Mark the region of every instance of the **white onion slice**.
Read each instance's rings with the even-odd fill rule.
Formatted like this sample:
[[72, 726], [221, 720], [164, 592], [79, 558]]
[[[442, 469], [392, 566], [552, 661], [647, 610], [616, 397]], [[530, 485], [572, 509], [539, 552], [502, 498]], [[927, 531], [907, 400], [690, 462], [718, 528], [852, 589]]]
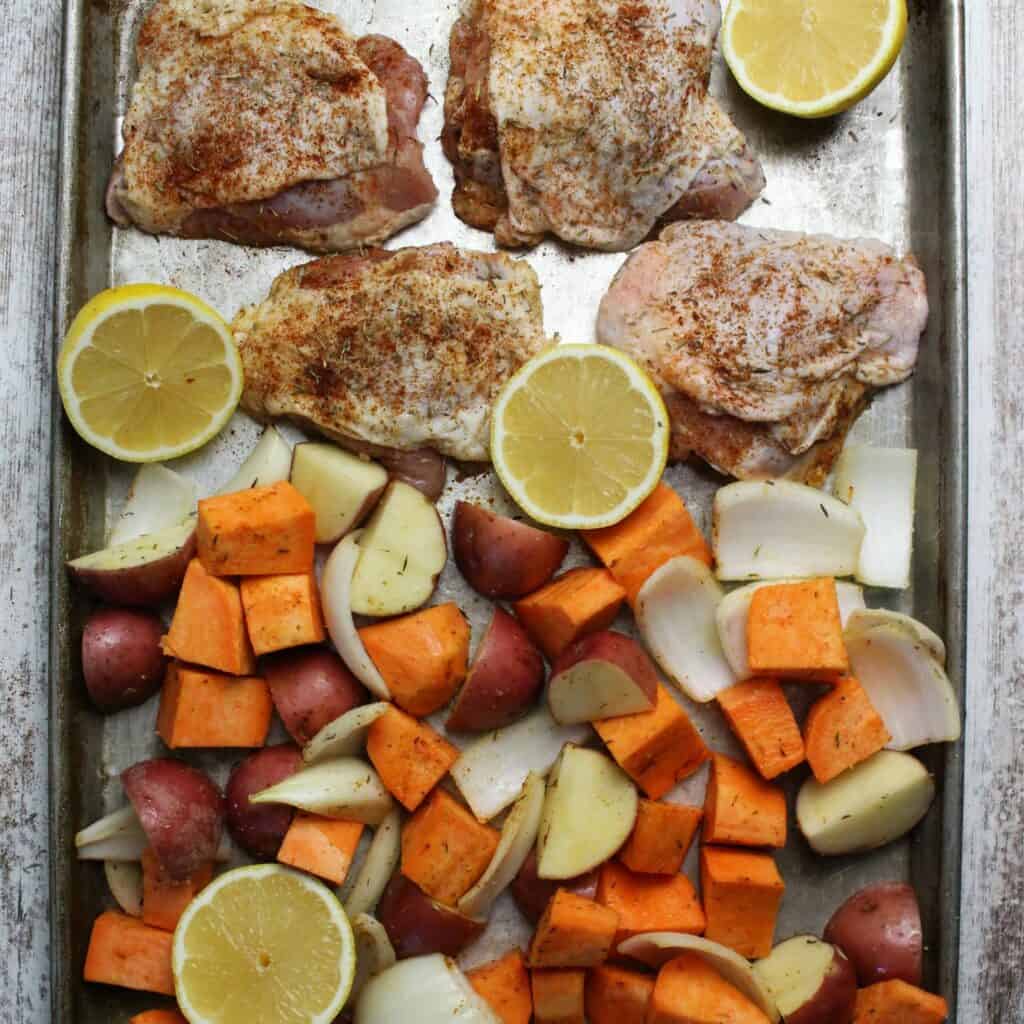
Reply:
[[322, 610], [329, 635], [343, 661], [370, 692], [381, 700], [390, 700], [391, 696], [389, 688], [365, 649], [354, 623], [351, 607], [351, 587], [354, 571], [360, 555], [358, 541], [361, 531], [356, 531], [343, 538], [333, 549], [324, 566], [320, 582]]
[[855, 573], [865, 528], [858, 513], [835, 498], [809, 486], [788, 481], [742, 481], [719, 488], [714, 498], [712, 542], [718, 578], [725, 580], [849, 576]]
[[958, 701], [945, 671], [927, 644], [922, 642], [915, 630], [897, 622], [848, 632], [844, 636], [852, 673], [864, 688], [891, 735], [887, 749], [904, 751], [933, 742], [956, 741], [961, 735], [961, 719]]
[[636, 935], [619, 944], [618, 952], [653, 967], [658, 968], [683, 953], [692, 952], [701, 956], [727, 981], [758, 1006], [774, 1024], [780, 1021], [780, 1014], [771, 995], [755, 974], [749, 962], [733, 950], [715, 942], [693, 935], [669, 932], [653, 932]]
[[372, 913], [400, 860], [401, 848], [401, 815], [395, 807], [377, 828], [365, 857], [343, 902], [346, 913], [351, 918], [363, 913]]
[[393, 801], [374, 769], [368, 763], [356, 758], [341, 758], [317, 764], [299, 771], [268, 788], [250, 796], [250, 803], [281, 803], [323, 816], [373, 825], [380, 824], [392, 809]]
[[843, 621], [844, 629], [849, 635], [882, 625], [897, 625], [911, 630], [919, 642], [927, 649], [934, 659], [944, 666], [946, 662], [946, 647], [941, 637], [924, 624], [905, 614], [885, 609], [870, 609], [862, 608]]
[[837, 463], [834, 488], [835, 495], [860, 514], [866, 528], [855, 577], [862, 582], [874, 586], [901, 589], [909, 586], [913, 538], [917, 459], [916, 449], [882, 448], [846, 443]]
[[292, 459], [292, 449], [273, 425], [266, 428], [252, 451], [232, 478], [217, 493], [226, 494], [261, 486], [266, 486], [289, 479]]
[[356, 1004], [354, 1024], [395, 1024], [414, 1021], [418, 1024], [500, 1024], [500, 1019], [481, 996], [477, 994], [465, 976], [453, 961], [439, 954], [403, 959], [368, 982]]
[[498, 896], [511, 884], [534, 846], [540, 826], [545, 794], [545, 782], [539, 775], [529, 773], [521, 795], [504, 822], [498, 847], [480, 879], [458, 902], [458, 910], [469, 917], [480, 918], [486, 917]]
[[144, 834], [134, 808], [129, 804], [102, 817], [77, 833], [74, 838], [75, 847], [80, 849], [98, 842], [115, 838]]
[[488, 821], [517, 799], [530, 772], [546, 777], [566, 743], [583, 743], [592, 734], [589, 724], [563, 725], [556, 723], [546, 706], [541, 706], [525, 718], [511, 725], [483, 735], [465, 748], [449, 772], [475, 815], [481, 820]]
[[397, 958], [392, 944], [381, 922], [369, 914], [359, 913], [350, 920], [355, 942], [356, 958], [356, 970], [349, 997], [350, 1002], [356, 1000], [364, 987], [371, 979], [394, 965]]
[[143, 877], [141, 865], [137, 862], [116, 860], [106, 860], [104, 864], [105, 877], [110, 891], [118, 905], [126, 913], [133, 917], [140, 917], [142, 913], [143, 891]]
[[195, 483], [157, 462], [142, 466], [135, 475], [125, 503], [107, 541], [108, 548], [124, 543], [146, 534], [160, 531], [178, 524], [195, 510], [197, 497]]
[[703, 562], [682, 555], [666, 562], [647, 579], [639, 591], [636, 609], [636, 621], [649, 650], [667, 676], [691, 699], [703, 703], [712, 700], [716, 694], [732, 685], [737, 680], [723, 652], [716, 623], [716, 611], [725, 593], [709, 568]]
[[335, 758], [357, 756], [363, 752], [369, 728], [391, 705], [387, 702], [376, 702], [353, 708], [326, 725], [301, 750], [303, 759], [308, 765]]

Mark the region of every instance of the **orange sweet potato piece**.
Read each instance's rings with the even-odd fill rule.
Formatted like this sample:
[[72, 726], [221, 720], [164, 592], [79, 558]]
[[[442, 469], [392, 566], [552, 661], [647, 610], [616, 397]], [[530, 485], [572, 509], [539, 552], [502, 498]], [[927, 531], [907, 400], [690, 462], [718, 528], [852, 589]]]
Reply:
[[310, 572], [313, 566], [315, 527], [315, 512], [303, 496], [290, 482], [282, 481], [269, 485], [203, 499], [198, 502], [197, 545], [198, 557], [210, 573], [220, 576], [235, 575], [266, 575]]
[[169, 656], [236, 675], [249, 675], [255, 670], [255, 660], [246, 629], [239, 590], [235, 583], [210, 575], [198, 559], [193, 559], [187, 568], [169, 630], [162, 643], [164, 651]]
[[444, 776], [459, 757], [459, 750], [440, 736], [430, 726], [392, 706], [370, 726], [367, 739], [367, 754], [387, 790], [409, 811], [415, 811], [427, 795]]
[[130, 1019], [129, 1024], [188, 1024], [186, 1018], [177, 1010], [156, 1009], [143, 1012], [134, 1016]]
[[615, 619], [626, 595], [624, 590], [607, 570], [595, 568], [576, 568], [562, 574], [537, 591], [514, 603], [513, 608], [518, 619], [549, 660], [553, 661], [571, 644], [585, 635], [607, 629]]
[[631, 936], [651, 931], [674, 931], [700, 935], [705, 930], [705, 916], [694, 886], [685, 875], [678, 874], [670, 876], [634, 873], [616, 861], [608, 861], [600, 867], [597, 892], [597, 902], [619, 913], [619, 924], [614, 941], [615, 946]]
[[447, 704], [466, 676], [470, 642], [470, 626], [457, 605], [447, 602], [415, 613], [365, 627], [359, 633], [367, 652], [388, 685], [395, 703], [416, 717], [425, 717]]
[[866, 692], [855, 678], [848, 676], [840, 679], [832, 690], [813, 704], [805, 720], [804, 739], [808, 762], [817, 781], [824, 784], [879, 751], [890, 741], [891, 735]]
[[622, 863], [632, 871], [641, 873], [673, 875], [679, 872], [704, 814], [701, 808], [640, 799], [634, 828], [628, 840], [620, 850], [618, 856]]
[[588, 971], [585, 986], [585, 1011], [589, 1024], [645, 1024], [647, 1009], [656, 980], [651, 976], [610, 964], [601, 964]]
[[635, 606], [638, 593], [646, 579], [664, 563], [677, 556], [690, 556], [711, 566], [712, 556], [708, 544], [696, 526], [682, 498], [670, 487], [662, 481], [638, 508], [618, 524], [596, 530], [582, 531], [581, 537], [624, 589], [631, 606]]
[[775, 923], [785, 886], [771, 855], [749, 851], [706, 846], [701, 849], [701, 881], [707, 924], [704, 937], [722, 944], [751, 959], [767, 956], [772, 947]]
[[262, 678], [230, 676], [173, 662], [168, 667], [161, 693], [156, 730], [169, 749], [188, 748], [255, 748], [263, 746], [270, 728], [273, 712], [273, 703], [267, 683]]
[[246, 577], [239, 583], [248, 634], [254, 651], [258, 655], [322, 641], [326, 637], [317, 582], [314, 573], [310, 572]]
[[663, 796], [681, 780], [694, 773], [710, 756], [708, 748], [686, 714], [663, 686], [658, 686], [656, 705], [652, 710], [596, 721], [592, 724], [614, 758], [627, 774], [633, 778], [650, 798], [657, 799]]
[[717, 695], [717, 700], [730, 726], [743, 745], [748, 755], [762, 776], [770, 780], [800, 764], [805, 758], [804, 742], [794, 715], [778, 680], [767, 678], [753, 678], [738, 683]]
[[948, 1005], [944, 998], [924, 991], [902, 980], [894, 979], [872, 985], [857, 992], [853, 1024], [941, 1024], [948, 1016]]
[[173, 932], [182, 914], [193, 898], [211, 881], [213, 875], [212, 864], [205, 865], [189, 878], [179, 882], [174, 880], [164, 871], [152, 850], [148, 848], [142, 854], [143, 888], [143, 904], [142, 919], [145, 924], [167, 931]]
[[533, 1011], [530, 980], [521, 951], [516, 949], [507, 953], [499, 959], [482, 965], [467, 972], [467, 977], [476, 992], [487, 1002], [503, 1024], [529, 1024]]
[[780, 848], [785, 847], [787, 826], [787, 810], [785, 796], [782, 789], [767, 782], [744, 765], [722, 754], [716, 753], [712, 757], [712, 763], [705, 801], [702, 840], [707, 843], [721, 843], [748, 846], [766, 846]]
[[585, 970], [581, 969], [558, 968], [554, 969], [531, 969], [531, 983], [535, 1024], [585, 1024], [584, 1003]]
[[773, 584], [758, 588], [753, 594], [747, 621], [748, 660], [752, 673], [830, 682], [847, 672], [849, 664], [844, 643], [834, 578], [822, 578], [792, 583]]
[[436, 901], [448, 906], [455, 906], [461, 896], [468, 892], [487, 868], [499, 843], [499, 833], [488, 825], [481, 823], [449, 794], [443, 790], [435, 789], [427, 801], [422, 804], [402, 830], [401, 872]]
[[559, 889], [548, 903], [536, 929], [527, 954], [527, 959], [531, 967], [590, 967], [603, 962], [608, 957], [618, 926], [618, 912], [564, 889]]
[[685, 953], [663, 965], [658, 974], [649, 1006], [646, 1024], [765, 1024], [769, 1024], [769, 1019], [762, 1010], [722, 977], [701, 955], [692, 953]]
[[84, 977], [86, 981], [103, 983], [131, 989], [173, 996], [175, 991], [171, 963], [173, 936], [171, 932], [152, 927], [123, 913], [108, 911], [101, 914], [93, 925], [84, 967]]
[[327, 818], [300, 811], [294, 817], [277, 854], [278, 862], [300, 869], [324, 879], [336, 885], [341, 885], [347, 877], [364, 827], [361, 823]]

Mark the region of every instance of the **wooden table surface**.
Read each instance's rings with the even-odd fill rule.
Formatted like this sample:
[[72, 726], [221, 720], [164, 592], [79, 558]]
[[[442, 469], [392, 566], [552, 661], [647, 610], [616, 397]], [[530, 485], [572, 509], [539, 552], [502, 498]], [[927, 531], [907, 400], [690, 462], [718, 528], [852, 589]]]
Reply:
[[[1024, 218], [1019, 195], [1024, 174], [1024, 149], [1018, 125], [1024, 101], [1024, 10], [1016, 0], [966, 0], [967, 188], [969, 255], [969, 381], [970, 403], [968, 652], [960, 1024], [1017, 1024], [1024, 1021], [1024, 578]], [[0, 306], [0, 626], [0, 1024], [49, 1022], [47, 783], [47, 675], [49, 506], [52, 330], [62, 22], [59, 0], [7, 0], [0, 23]]]

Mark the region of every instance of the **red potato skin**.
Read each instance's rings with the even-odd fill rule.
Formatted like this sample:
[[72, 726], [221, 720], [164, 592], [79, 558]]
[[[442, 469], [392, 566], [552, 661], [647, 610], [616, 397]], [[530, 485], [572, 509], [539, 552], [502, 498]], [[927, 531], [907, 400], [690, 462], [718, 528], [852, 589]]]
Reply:
[[161, 687], [167, 661], [160, 644], [164, 629], [162, 621], [154, 613], [130, 608], [103, 608], [92, 614], [84, 628], [81, 647], [83, 675], [87, 691], [96, 708], [105, 713], [141, 705]]
[[551, 579], [568, 552], [569, 542], [563, 538], [508, 517], [502, 516], [474, 504], [460, 501], [456, 503], [452, 523], [452, 539], [455, 561], [466, 580], [476, 591], [487, 597], [507, 599], [519, 598], [538, 589]]
[[376, 914], [391, 941], [398, 959], [438, 953], [453, 957], [482, 933], [486, 923], [474, 920], [433, 900], [397, 870], [382, 895], [377, 907]]
[[865, 987], [883, 981], [897, 979], [919, 987], [922, 980], [922, 932], [919, 907], [914, 889], [908, 883], [886, 882], [871, 885], [857, 892], [840, 906], [826, 925], [823, 938], [842, 950], [853, 966], [859, 985]]
[[184, 880], [215, 859], [223, 830], [225, 813], [224, 800], [218, 788], [203, 772], [176, 759], [158, 758], [137, 763], [122, 773], [121, 779], [124, 790], [138, 817], [158, 861], [173, 880]]
[[615, 631], [605, 630], [586, 635], [573, 643], [559, 655], [552, 667], [550, 686], [554, 687], [560, 674], [589, 661], [610, 663], [628, 676], [647, 697], [652, 708], [656, 704], [659, 681], [657, 672], [650, 658], [639, 644], [631, 638]]
[[593, 870], [575, 878], [566, 880], [550, 880], [538, 878], [537, 869], [537, 856], [535, 848], [528, 856], [510, 887], [511, 894], [520, 912], [534, 925], [539, 921], [548, 903], [557, 890], [561, 888], [588, 899], [596, 899], [598, 872]]
[[849, 1024], [853, 1019], [856, 1001], [857, 980], [853, 965], [837, 948], [835, 955], [819, 989], [812, 998], [801, 1007], [785, 1016], [786, 1024]]
[[283, 651], [261, 659], [261, 671], [270, 688], [272, 700], [286, 730], [299, 745], [305, 745], [325, 725], [368, 700], [368, 693], [337, 655], [326, 647], [310, 646]]
[[258, 750], [241, 761], [233, 770], [226, 786], [226, 820], [229, 831], [236, 842], [252, 856], [261, 860], [274, 860], [293, 818], [294, 808], [279, 804], [251, 804], [248, 797], [294, 774], [302, 766], [301, 753], [297, 746], [287, 743]]
[[504, 727], [523, 715], [536, 700], [544, 681], [544, 662], [542, 654], [516, 619], [502, 608], [496, 608], [470, 667], [468, 676], [456, 699], [445, 727], [454, 731], [485, 731]]

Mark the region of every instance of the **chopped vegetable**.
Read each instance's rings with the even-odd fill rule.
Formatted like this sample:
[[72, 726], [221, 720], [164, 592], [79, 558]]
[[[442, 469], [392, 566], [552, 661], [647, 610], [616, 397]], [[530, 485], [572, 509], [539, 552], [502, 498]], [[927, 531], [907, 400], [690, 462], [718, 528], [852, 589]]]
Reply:
[[700, 825], [703, 813], [701, 808], [684, 805], [662, 803], [641, 798], [633, 831], [618, 855], [623, 864], [632, 871], [649, 874], [673, 875], [678, 873]]
[[188, 1024], [187, 1020], [177, 1010], [164, 1010], [158, 1009], [143, 1012], [134, 1016], [130, 1019], [129, 1024]]
[[597, 895], [598, 902], [619, 914], [619, 924], [615, 939], [616, 946], [632, 936], [653, 931], [670, 931], [699, 934], [705, 931], [706, 918], [696, 891], [689, 879], [683, 873], [670, 876], [635, 873], [613, 860], [605, 863], [600, 867]]
[[479, 966], [467, 972], [467, 977], [476, 992], [487, 1002], [503, 1024], [530, 1024], [533, 1010], [529, 975], [521, 951], [515, 948], [497, 960]]
[[752, 678], [739, 683], [719, 693], [717, 700], [729, 724], [762, 777], [770, 780], [802, 763], [805, 758], [804, 742], [798, 725], [780, 684], [776, 679]]
[[313, 571], [299, 573], [244, 577], [239, 585], [249, 638], [255, 653], [260, 655], [322, 641], [326, 637], [317, 582]]
[[324, 726], [303, 748], [302, 758], [308, 765], [339, 757], [358, 756], [366, 747], [369, 730], [373, 723], [393, 706], [387, 702], [375, 702], [353, 708]]
[[171, 528], [194, 513], [196, 506], [196, 488], [194, 482], [158, 463], [150, 463], [141, 466], [136, 473], [124, 504], [107, 540], [107, 547], [113, 547], [134, 540], [144, 535]]
[[346, 914], [352, 919], [361, 914], [374, 911], [383, 892], [399, 863], [401, 851], [400, 837], [401, 829], [400, 811], [395, 807], [376, 829], [366, 855], [345, 896], [344, 903]]
[[749, 958], [767, 957], [772, 948], [776, 917], [786, 887], [771, 855], [751, 851], [705, 846], [701, 852], [701, 884], [707, 921], [705, 936]]
[[827, 783], [847, 769], [863, 761], [884, 747], [891, 737], [882, 720], [867, 694], [855, 678], [848, 676], [840, 679], [830, 692], [816, 701], [810, 710], [805, 721], [804, 732], [807, 760], [818, 782]]
[[534, 1024], [585, 1024], [584, 1009], [584, 989], [586, 972], [582, 969], [559, 968], [555, 969], [534, 969], [530, 971], [534, 1013]]
[[610, 964], [601, 964], [588, 971], [585, 986], [585, 1011], [589, 1024], [645, 1024], [647, 1007], [655, 984], [654, 977]]
[[253, 449], [232, 477], [218, 490], [219, 494], [228, 494], [255, 487], [264, 487], [288, 479], [292, 462], [292, 450], [274, 425], [265, 428]]
[[397, 958], [393, 947], [385, 929], [379, 920], [365, 912], [350, 918], [356, 949], [356, 971], [349, 997], [350, 1001], [357, 999], [365, 984], [373, 977], [394, 965]]
[[101, 913], [93, 924], [84, 966], [84, 977], [86, 981], [103, 983], [131, 989], [173, 996], [175, 992], [171, 963], [171, 953], [173, 937], [171, 933], [145, 924], [130, 916], [113, 911]]
[[619, 917], [616, 911], [560, 888], [549, 903], [537, 926], [527, 954], [527, 960], [531, 967], [591, 967], [603, 962], [610, 952], [618, 925]]
[[940, 1024], [948, 1018], [948, 1006], [944, 998], [926, 992], [901, 980], [895, 979], [872, 985], [858, 991], [854, 1016], [852, 1024]]
[[133, 917], [140, 918], [142, 914], [143, 892], [142, 864], [126, 861], [105, 860], [103, 864], [105, 878], [111, 893], [121, 910]]
[[768, 1017], [739, 990], [730, 984], [698, 953], [684, 952], [663, 966], [659, 971], [649, 1005], [646, 1024], [714, 1024], [719, 1021], [728, 1021], [732, 1024], [766, 1024]]
[[783, 848], [786, 842], [787, 809], [784, 790], [765, 781], [761, 777], [739, 762], [722, 754], [712, 754], [711, 769], [706, 795], [702, 840], [707, 843], [719, 843], [746, 846]]
[[172, 879], [161, 865], [151, 849], [143, 851], [141, 862], [143, 877], [143, 901], [142, 920], [147, 925], [172, 932], [188, 904], [212, 879], [212, 863], [207, 863], [196, 870], [189, 878], [179, 881]]
[[348, 875], [364, 826], [361, 822], [337, 820], [300, 811], [294, 817], [277, 854], [277, 862], [300, 869], [324, 879], [336, 885], [342, 885]]
[[250, 804], [281, 803], [327, 817], [378, 825], [387, 816], [392, 806], [391, 798], [376, 772], [367, 763], [355, 758], [339, 758], [302, 769], [270, 787], [250, 796]]

